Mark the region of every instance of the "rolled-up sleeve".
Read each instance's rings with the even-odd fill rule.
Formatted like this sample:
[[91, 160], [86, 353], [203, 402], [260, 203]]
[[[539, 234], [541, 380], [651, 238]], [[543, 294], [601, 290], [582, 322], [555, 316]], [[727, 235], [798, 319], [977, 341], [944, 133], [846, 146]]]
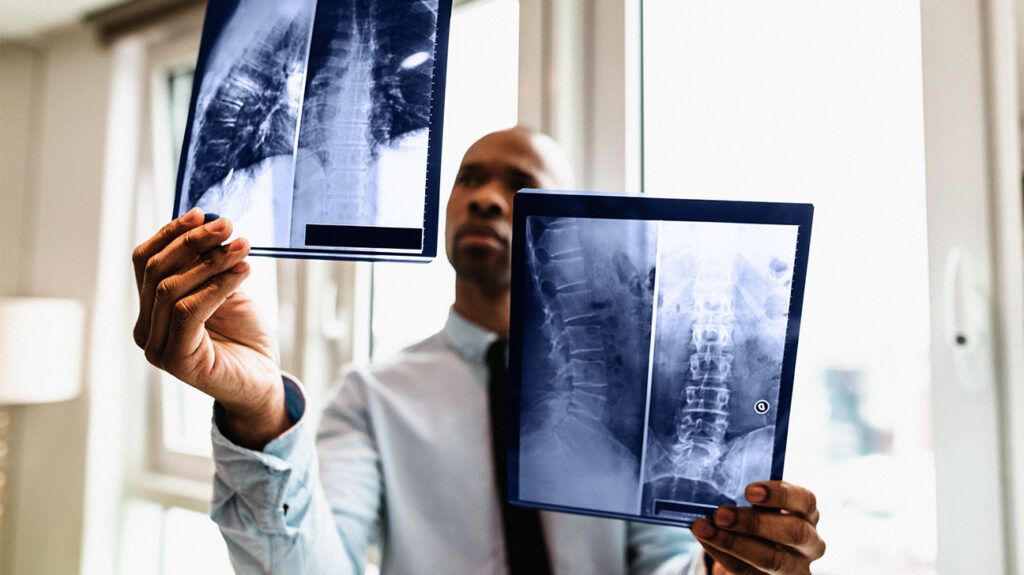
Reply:
[[361, 573], [366, 548], [343, 540], [335, 524], [321, 482], [317, 452], [305, 407], [305, 397], [300, 384], [286, 376], [284, 380], [286, 401], [293, 426], [259, 451], [239, 447], [221, 432], [222, 413], [216, 405], [212, 430], [213, 454], [215, 466], [214, 489], [211, 517], [218, 525], [226, 541], [234, 568], [240, 573]]

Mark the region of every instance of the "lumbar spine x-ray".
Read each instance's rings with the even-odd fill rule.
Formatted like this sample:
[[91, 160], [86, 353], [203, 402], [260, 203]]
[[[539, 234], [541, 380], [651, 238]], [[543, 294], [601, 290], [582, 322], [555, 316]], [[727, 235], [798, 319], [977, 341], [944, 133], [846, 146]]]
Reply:
[[673, 447], [673, 459], [676, 466], [676, 475], [710, 482], [714, 464], [724, 451], [726, 430], [728, 426], [729, 378], [733, 358], [730, 337], [733, 319], [732, 304], [732, 270], [720, 260], [703, 256], [699, 261], [694, 286], [691, 312], [694, 318], [691, 341], [689, 345], [689, 370], [686, 374], [685, 397], [681, 398], [678, 419], [678, 442]]
[[789, 322], [799, 226], [790, 225], [538, 216], [525, 217], [521, 300], [521, 354], [517, 359], [521, 385], [517, 497], [521, 503], [687, 524], [722, 503], [747, 504], [742, 495], [747, 483], [770, 478], [783, 455], [776, 452], [778, 420], [789, 418], [780, 409], [786, 340], [795, 341]]

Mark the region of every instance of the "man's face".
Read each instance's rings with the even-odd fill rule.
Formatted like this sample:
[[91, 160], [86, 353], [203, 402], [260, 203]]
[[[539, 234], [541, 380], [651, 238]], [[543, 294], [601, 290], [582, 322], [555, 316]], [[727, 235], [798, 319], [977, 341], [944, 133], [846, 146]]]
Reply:
[[447, 208], [446, 251], [459, 279], [480, 286], [500, 289], [509, 288], [510, 282], [512, 223], [512, 197], [520, 188], [555, 187], [557, 180], [544, 154], [552, 155], [553, 142], [519, 129], [491, 133], [477, 142], [468, 150], [461, 164]]

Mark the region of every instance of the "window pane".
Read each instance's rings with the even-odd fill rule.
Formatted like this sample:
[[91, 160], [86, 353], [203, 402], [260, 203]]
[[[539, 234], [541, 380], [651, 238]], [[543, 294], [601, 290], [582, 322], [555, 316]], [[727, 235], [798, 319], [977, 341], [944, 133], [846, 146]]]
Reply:
[[454, 273], [444, 254], [444, 212], [458, 166], [465, 151], [475, 140], [491, 131], [513, 126], [517, 122], [518, 48], [518, 0], [477, 0], [456, 8], [453, 13], [450, 37], [442, 160], [438, 258], [426, 265], [374, 263], [372, 317], [372, 352], [375, 357], [385, 357], [439, 330], [443, 324], [454, 295]]
[[194, 75], [194, 65], [171, 70], [167, 74], [168, 95], [170, 99], [169, 114], [170, 133], [172, 140], [170, 144], [173, 156], [172, 167], [177, 167], [186, 128]]
[[176, 507], [164, 508], [161, 504], [142, 500], [132, 499], [126, 501], [123, 526], [120, 564], [117, 572], [126, 575], [141, 573], [152, 573], [160, 575], [197, 574], [219, 575], [233, 572], [225, 543], [217, 527], [205, 514]]
[[163, 508], [157, 503], [134, 499], [125, 500], [121, 530], [119, 570], [116, 572], [125, 575], [155, 572], [155, 566], [159, 565]]
[[786, 463], [786, 479], [814, 488], [823, 513], [820, 528], [829, 545], [828, 555], [815, 566], [815, 573], [934, 573], [935, 506], [928, 361], [929, 334], [920, 25], [918, 2], [786, 0], [774, 3], [648, 0], [644, 4], [644, 96], [645, 190], [649, 193], [701, 198], [812, 202], [816, 207]]
[[162, 544], [163, 558], [162, 574], [166, 575], [181, 574], [224, 574], [233, 572], [225, 543], [216, 525], [204, 514], [180, 508], [168, 508], [164, 515], [164, 527]]
[[212, 447], [210, 437], [210, 426], [213, 399], [168, 374], [161, 372], [161, 397], [163, 432], [163, 442], [166, 449], [175, 452], [208, 457], [212, 456]]

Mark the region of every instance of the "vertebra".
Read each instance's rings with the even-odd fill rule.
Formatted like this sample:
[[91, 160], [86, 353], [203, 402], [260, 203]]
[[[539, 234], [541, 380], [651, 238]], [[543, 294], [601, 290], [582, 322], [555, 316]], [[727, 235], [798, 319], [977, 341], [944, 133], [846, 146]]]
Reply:
[[688, 380], [677, 418], [677, 442], [673, 452], [678, 476], [710, 481], [716, 465], [725, 448], [725, 436], [728, 426], [729, 378], [734, 357], [731, 351], [731, 333], [734, 320], [732, 294], [731, 266], [710, 258], [699, 262], [700, 269], [694, 285], [692, 311], [694, 322], [689, 346], [690, 356], [686, 376]]
[[569, 384], [567, 414], [600, 421], [604, 413], [608, 383], [601, 320], [594, 308], [593, 292], [588, 287], [587, 268], [576, 220], [564, 219], [545, 226], [536, 226], [528, 236], [528, 245], [535, 259], [533, 280], [541, 292], [547, 295], [542, 304], [545, 309], [545, 331], [554, 344], [551, 353], [552, 363], [558, 366], [555, 379]]

